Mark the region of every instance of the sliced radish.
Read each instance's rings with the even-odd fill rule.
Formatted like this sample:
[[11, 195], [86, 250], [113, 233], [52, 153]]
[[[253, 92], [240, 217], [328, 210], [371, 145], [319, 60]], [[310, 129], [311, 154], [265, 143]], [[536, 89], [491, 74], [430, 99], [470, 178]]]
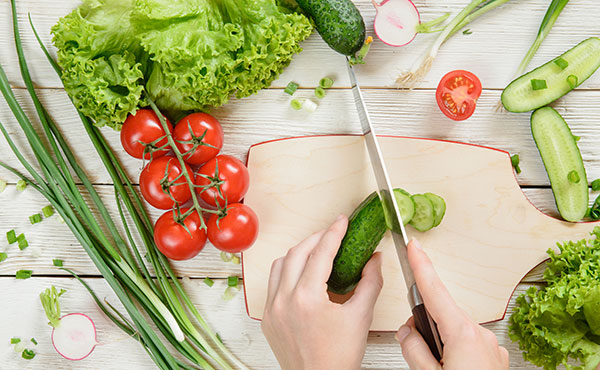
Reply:
[[97, 344], [96, 335], [96, 328], [92, 320], [86, 315], [79, 313], [64, 315], [60, 320], [58, 324], [52, 331], [52, 342], [55, 349], [60, 355], [69, 360], [77, 361], [85, 358], [91, 354]]
[[379, 4], [375, 0], [371, 0], [377, 11], [375, 19], [374, 28], [376, 34], [381, 41], [390, 46], [403, 46], [409, 44], [416, 36], [418, 32], [418, 27], [420, 23], [420, 15], [415, 5], [409, 0], [385, 0]]

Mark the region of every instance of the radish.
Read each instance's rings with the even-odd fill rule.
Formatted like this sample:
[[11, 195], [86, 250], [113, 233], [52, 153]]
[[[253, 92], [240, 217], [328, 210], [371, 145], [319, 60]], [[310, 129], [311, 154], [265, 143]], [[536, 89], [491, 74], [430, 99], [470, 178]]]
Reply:
[[51, 338], [54, 347], [57, 352], [66, 359], [76, 361], [81, 360], [90, 355], [98, 343], [96, 339], [96, 328], [94, 322], [87, 315], [80, 313], [74, 313], [65, 315], [60, 318], [60, 304], [58, 298], [66, 292], [62, 288], [59, 293], [54, 286], [53, 286], [40, 294], [40, 298], [42, 305], [49, 320], [49, 325], [53, 327]]
[[385, 0], [378, 4], [375, 0], [371, 0], [377, 12], [374, 23], [374, 29], [376, 34], [381, 41], [388, 45], [397, 47], [406, 45], [413, 41], [418, 33], [427, 33], [440, 31], [438, 29], [432, 29], [432, 27], [441, 23], [450, 15], [448, 14], [426, 23], [421, 24], [419, 11], [415, 5], [409, 0]]

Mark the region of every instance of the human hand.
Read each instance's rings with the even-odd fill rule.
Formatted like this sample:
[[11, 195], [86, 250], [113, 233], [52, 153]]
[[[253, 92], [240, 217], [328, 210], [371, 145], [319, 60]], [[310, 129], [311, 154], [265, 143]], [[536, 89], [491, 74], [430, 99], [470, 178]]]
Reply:
[[333, 262], [348, 225], [348, 219], [341, 215], [328, 229], [312, 235], [288, 251], [287, 255], [274, 261], [272, 265], [268, 287], [268, 294], [261, 328], [283, 370], [297, 369], [308, 370], [326, 369], [331, 370], [341, 369], [346, 370], [359, 369], [365, 352], [368, 332], [373, 318], [373, 309], [383, 284], [381, 269], [381, 254], [375, 253], [363, 270], [362, 277], [352, 297], [344, 305], [331, 302], [327, 293], [327, 281], [331, 272]]
[[412, 370], [435, 369], [460, 369], [495, 370], [508, 369], [509, 363], [509, 355], [506, 349], [498, 345], [497, 337], [490, 331], [480, 326], [468, 317], [466, 313], [458, 307], [437, 274], [430, 260], [421, 247], [418, 241], [413, 239], [408, 246], [408, 258], [425, 305], [433, 319], [437, 324], [441, 338], [444, 343], [442, 365], [437, 362], [423, 339], [416, 329], [412, 316], [396, 333], [396, 338], [401, 344], [403, 356]]

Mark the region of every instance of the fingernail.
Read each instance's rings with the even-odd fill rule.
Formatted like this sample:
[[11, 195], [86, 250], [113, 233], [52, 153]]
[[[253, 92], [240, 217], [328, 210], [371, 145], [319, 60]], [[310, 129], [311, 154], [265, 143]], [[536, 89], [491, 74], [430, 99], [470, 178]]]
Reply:
[[395, 335], [395, 339], [400, 343], [402, 343], [406, 337], [410, 334], [411, 329], [408, 326], [404, 325], [402, 326], [401, 326]]
[[419, 241], [414, 237], [412, 237], [411, 239], [411, 243], [415, 246], [414, 247], [420, 250], [422, 250], [422, 247]]

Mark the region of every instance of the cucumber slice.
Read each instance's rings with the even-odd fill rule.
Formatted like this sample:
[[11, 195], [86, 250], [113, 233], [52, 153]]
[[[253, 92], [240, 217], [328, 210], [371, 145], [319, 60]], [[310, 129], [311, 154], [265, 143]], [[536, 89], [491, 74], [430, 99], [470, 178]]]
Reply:
[[408, 224], [414, 216], [415, 212], [415, 205], [409, 193], [403, 190], [404, 189], [394, 189], [394, 195], [396, 199], [401, 217], [404, 225]]
[[[567, 221], [576, 222], [581, 220], [587, 211], [589, 199], [587, 178], [581, 154], [574, 138], [567, 124], [557, 111], [550, 107], [545, 107], [535, 111], [531, 118], [531, 128], [534, 139], [541, 156], [549, 178], [559, 213]], [[579, 182], [572, 179], [578, 178]], [[573, 170], [577, 174], [574, 176]]]
[[435, 221], [434, 222], [434, 227], [438, 226], [441, 222], [445, 214], [446, 210], [446, 204], [443, 198], [435, 194], [431, 193], [425, 193], [424, 195], [431, 201], [433, 205], [434, 217]]
[[[583, 41], [559, 57], [516, 79], [507, 86], [501, 95], [502, 103], [507, 110], [513, 112], [528, 112], [544, 106], [558, 99], [578, 86], [590, 77], [600, 66], [600, 38], [593, 37]], [[531, 80], [544, 80], [548, 88], [537, 90], [533, 89]]]
[[435, 222], [434, 209], [433, 203], [429, 199], [429, 198], [422, 194], [417, 194], [412, 196], [415, 206], [415, 213], [410, 223], [416, 230], [423, 232], [427, 231], [433, 228]]

